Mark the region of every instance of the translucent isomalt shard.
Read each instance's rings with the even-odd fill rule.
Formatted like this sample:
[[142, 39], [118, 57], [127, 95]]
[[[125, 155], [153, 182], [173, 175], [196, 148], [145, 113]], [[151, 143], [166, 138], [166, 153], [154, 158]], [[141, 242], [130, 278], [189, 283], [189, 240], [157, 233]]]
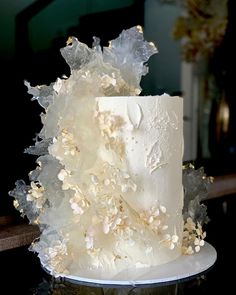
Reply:
[[[61, 50], [62, 55], [70, 66], [71, 71], [78, 70], [84, 68], [88, 70], [96, 67], [100, 74], [111, 74], [111, 79], [114, 74], [120, 74], [120, 78], [127, 84], [127, 90], [132, 92], [122, 94], [128, 95], [132, 95], [134, 90], [138, 95], [141, 91], [140, 85], [141, 77], [147, 73], [148, 69], [145, 64], [152, 55], [157, 52], [155, 45], [151, 42], [144, 41], [142, 29], [139, 25], [128, 30], [123, 30], [118, 38], [109, 42], [109, 46], [103, 48], [103, 53], [100, 46], [98, 38], [94, 39], [94, 45], [92, 49], [89, 48], [84, 44], [80, 42], [75, 38], [70, 38], [70, 45], [62, 49]], [[122, 91], [122, 85], [118, 85], [118, 92]], [[110, 84], [114, 84], [115, 82], [113, 77]], [[117, 90], [115, 91], [112, 95], [116, 94]]]

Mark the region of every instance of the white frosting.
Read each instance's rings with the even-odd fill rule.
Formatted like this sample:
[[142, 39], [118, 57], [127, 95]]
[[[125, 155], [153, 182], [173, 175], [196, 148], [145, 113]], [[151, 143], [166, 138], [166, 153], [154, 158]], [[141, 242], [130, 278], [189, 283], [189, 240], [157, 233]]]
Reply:
[[[183, 104], [182, 99], [178, 97], [173, 97], [166, 94], [160, 96], [134, 97], [101, 97], [97, 98], [97, 111], [98, 117], [102, 114], [112, 117], [118, 122], [122, 122], [120, 128], [112, 128], [115, 130], [110, 133], [110, 139], [116, 138], [118, 145], [124, 145], [124, 152], [118, 156], [115, 150], [112, 146], [107, 146], [107, 141], [101, 144], [98, 151], [101, 159], [113, 166], [118, 167], [126, 171], [135, 185], [135, 189], [126, 191], [124, 188], [122, 197], [137, 214], [143, 211], [152, 228], [153, 219], [161, 213], [166, 215], [164, 224], [162, 226], [164, 233], [154, 235], [146, 233], [149, 238], [148, 245], [145, 250], [146, 255], [144, 255], [140, 238], [140, 244], [136, 242], [132, 245], [128, 245], [123, 241], [119, 245], [121, 253], [123, 251], [136, 262], [146, 265], [154, 265], [164, 263], [174, 259], [181, 254], [181, 245], [183, 226], [182, 213], [183, 203], [182, 170], [183, 130]], [[144, 226], [143, 231], [149, 231]], [[123, 263], [119, 260], [119, 265]], [[168, 247], [162, 247], [163, 244]]]
[[[182, 136], [183, 132], [182, 113], [182, 99], [177, 97], [171, 97], [166, 94], [161, 96], [147, 97], [111, 97], [97, 98], [99, 112], [105, 112], [109, 111], [113, 115], [121, 117], [125, 122], [121, 129], [115, 134], [125, 143], [125, 156], [121, 161], [125, 159], [130, 175], [138, 187], [135, 192], [127, 194], [126, 199], [137, 210], [145, 208], [146, 209], [158, 202], [169, 209], [172, 207], [176, 210], [181, 213], [183, 204], [182, 187], [182, 151], [183, 143]], [[103, 160], [108, 162], [113, 165], [117, 164], [117, 158], [112, 156], [112, 150], [107, 150], [102, 147], [100, 152]], [[130, 123], [134, 127], [130, 129]]]

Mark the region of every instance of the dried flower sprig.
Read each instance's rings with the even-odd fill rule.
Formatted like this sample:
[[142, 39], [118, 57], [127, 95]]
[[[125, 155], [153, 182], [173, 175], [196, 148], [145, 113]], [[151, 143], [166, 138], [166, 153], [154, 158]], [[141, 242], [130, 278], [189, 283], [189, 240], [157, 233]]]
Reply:
[[206, 177], [203, 167], [196, 170], [192, 164], [187, 165], [183, 166], [183, 176], [184, 198], [183, 219], [184, 217], [184, 227], [182, 243], [182, 250], [183, 254], [192, 254], [195, 252], [199, 252], [202, 246], [204, 246], [204, 239], [206, 236], [206, 232], [203, 231], [203, 225], [207, 223], [209, 219], [207, 215], [207, 209], [206, 205], [201, 203], [208, 195], [209, 187], [213, 180], [212, 177]]
[[[214, 52], [216, 47], [218, 47], [221, 43], [225, 34], [228, 21], [227, 17], [228, 15], [227, 4], [227, 0], [183, 0], [181, 1], [185, 11], [185, 15], [179, 17], [177, 20], [173, 29], [173, 36], [176, 40], [183, 39], [183, 45], [182, 52], [184, 60], [188, 62], [196, 62], [200, 57], [205, 56], [210, 57]], [[176, 0], [175, 2], [181, 2]]]
[[205, 244], [204, 239], [206, 236], [206, 232], [204, 232], [200, 223], [194, 223], [190, 216], [186, 221], [184, 225], [183, 239], [182, 242], [182, 250], [183, 254], [185, 254], [189, 255], [194, 253], [195, 252], [199, 252], [201, 248]]

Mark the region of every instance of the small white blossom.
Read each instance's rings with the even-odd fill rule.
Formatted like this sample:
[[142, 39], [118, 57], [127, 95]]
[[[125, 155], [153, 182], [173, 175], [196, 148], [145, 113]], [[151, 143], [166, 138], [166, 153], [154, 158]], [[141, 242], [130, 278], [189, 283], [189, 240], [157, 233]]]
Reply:
[[177, 235], [173, 235], [171, 236], [170, 234], [166, 234], [164, 237], [164, 239], [160, 242], [162, 243], [171, 250], [173, 250], [178, 242], [179, 241], [179, 237]]
[[197, 237], [194, 241], [195, 249], [196, 252], [199, 252], [200, 251], [200, 247], [204, 246], [205, 243], [203, 242], [205, 241], [198, 238]]
[[46, 200], [46, 198], [44, 196], [44, 187], [39, 183], [31, 182], [31, 188], [26, 196], [26, 200], [34, 203], [36, 208], [41, 209], [43, 206]]
[[108, 234], [110, 230], [109, 218], [106, 216], [103, 222], [103, 232], [106, 234]]
[[65, 169], [61, 169], [59, 173], [58, 172], [58, 176], [57, 176], [60, 181], [64, 181], [64, 180], [69, 174]]
[[17, 209], [19, 207], [19, 203], [18, 200], [14, 200], [13, 203], [14, 207]]
[[107, 186], [110, 184], [110, 180], [109, 179], [105, 179], [104, 181], [104, 185]]
[[72, 209], [74, 214], [78, 214], [81, 215], [85, 212], [84, 211], [77, 203], [73, 203], [72, 201], [71, 206]]
[[160, 205], [161, 206], [153, 206], [148, 210], [144, 210], [140, 213], [140, 217], [144, 222], [148, 224], [153, 231], [157, 233], [163, 231], [164, 231], [169, 227], [165, 224], [166, 222], [167, 215], [166, 213], [166, 209], [164, 206]]
[[69, 201], [74, 214], [77, 215], [82, 215], [87, 208], [89, 207], [89, 203], [87, 199], [78, 191], [78, 188], [74, 195]]
[[192, 255], [194, 252], [192, 246], [188, 246], [188, 247], [183, 246], [182, 249], [182, 253], [186, 255]]
[[166, 212], [167, 211], [165, 206], [160, 205], [160, 208], [161, 212], [165, 214]]

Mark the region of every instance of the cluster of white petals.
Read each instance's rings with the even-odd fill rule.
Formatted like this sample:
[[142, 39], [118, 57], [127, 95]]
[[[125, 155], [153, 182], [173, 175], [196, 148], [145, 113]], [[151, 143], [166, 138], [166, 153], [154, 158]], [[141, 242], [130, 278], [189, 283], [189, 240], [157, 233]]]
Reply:
[[33, 202], [35, 207], [39, 209], [42, 209], [44, 204], [46, 201], [46, 199], [44, 195], [44, 187], [39, 183], [31, 182], [31, 188], [28, 192], [27, 196], [26, 197], [27, 201], [29, 201]]
[[203, 231], [201, 224], [197, 222], [197, 223], [194, 222], [191, 217], [188, 217], [184, 225], [183, 239], [182, 244], [182, 250], [183, 254], [187, 254], [189, 255], [200, 251], [201, 247], [203, 247], [205, 243], [204, 240], [206, 236], [206, 232]]
[[[63, 273], [67, 274], [69, 273], [66, 267], [65, 261], [65, 257], [68, 255], [68, 251], [66, 243], [66, 239], [62, 240], [56, 240], [52, 241], [49, 247], [45, 247], [44, 249], [40, 249], [40, 255], [41, 261], [45, 264], [49, 266], [53, 273]], [[34, 247], [34, 243], [33, 242], [32, 247]], [[37, 246], [35, 246], [36, 248], [37, 250]]]
[[154, 232], [158, 233], [162, 233], [162, 232], [167, 230], [168, 229], [168, 225], [166, 223], [168, 216], [166, 212], [166, 207], [162, 205], [158, 205], [160, 206], [153, 206], [148, 210], [144, 210], [141, 212], [140, 213], [140, 217]]
[[162, 243], [171, 250], [173, 250], [176, 246], [179, 241], [179, 237], [177, 235], [173, 235], [171, 236], [170, 234], [166, 234], [164, 237], [164, 239], [160, 242]]

